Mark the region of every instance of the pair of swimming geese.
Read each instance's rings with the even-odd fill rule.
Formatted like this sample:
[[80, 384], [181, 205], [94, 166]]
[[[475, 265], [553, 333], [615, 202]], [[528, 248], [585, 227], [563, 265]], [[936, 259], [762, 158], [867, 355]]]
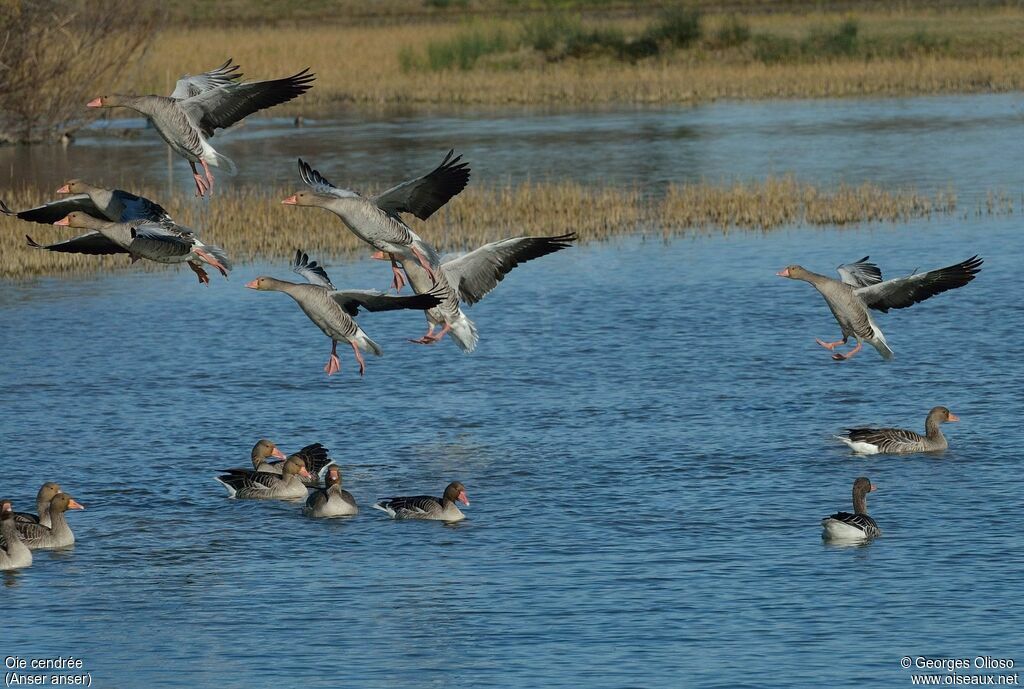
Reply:
[[69, 495], [63, 492], [57, 483], [46, 482], [37, 493], [36, 514], [14, 511], [12, 501], [5, 499], [0, 501], [0, 570], [20, 569], [32, 565], [32, 550], [62, 548], [74, 543], [75, 539], [65, 516], [67, 510], [80, 510], [85, 508]]
[[[260, 439], [251, 451], [252, 469], [226, 469], [215, 479], [226, 487], [230, 497], [238, 499], [265, 499], [296, 500], [305, 498], [304, 514], [314, 518], [325, 518], [356, 515], [359, 509], [352, 494], [343, 489], [340, 468], [329, 458], [327, 450], [320, 444], [311, 445], [290, 456], [285, 456], [274, 443], [266, 439]], [[386, 498], [377, 502], [372, 506], [383, 511], [393, 518], [403, 518], [452, 522], [464, 519], [464, 515], [455, 503], [470, 504], [463, 483], [456, 481], [449, 484], [440, 498], [425, 495]], [[325, 486], [319, 488], [319, 477], [323, 473]]]
[[[949, 446], [940, 428], [943, 423], [960, 421], [959, 417], [942, 405], [931, 409], [926, 418], [924, 435], [908, 430], [896, 428], [876, 428], [864, 427], [848, 429], [843, 436], [835, 436], [858, 454], [898, 454], [943, 451]], [[867, 514], [866, 495], [877, 489], [866, 476], [855, 479], [853, 490], [853, 512], [840, 512], [822, 519], [823, 537], [830, 540], [860, 541], [880, 536], [881, 531], [874, 519]]]

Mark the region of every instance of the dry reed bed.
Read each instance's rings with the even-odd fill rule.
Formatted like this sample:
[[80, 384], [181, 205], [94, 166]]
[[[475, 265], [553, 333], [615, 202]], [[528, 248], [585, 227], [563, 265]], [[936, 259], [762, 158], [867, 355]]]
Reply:
[[[925, 196], [912, 190], [892, 190], [870, 184], [824, 189], [787, 177], [770, 177], [763, 181], [728, 185], [674, 184], [658, 194], [643, 193], [639, 187], [591, 187], [571, 182], [535, 183], [495, 187], [471, 187], [426, 223], [416, 223], [415, 230], [443, 251], [467, 249], [511, 235], [577, 232], [584, 243], [643, 231], [670, 235], [694, 230], [726, 232], [734, 228], [762, 231], [797, 225], [846, 225], [863, 222], [900, 221], [954, 212], [957, 197], [950, 191]], [[279, 201], [292, 191], [245, 188], [222, 193], [201, 204], [185, 195], [166, 200], [153, 190], [139, 190], [163, 204], [182, 224], [197, 228], [205, 242], [223, 245], [238, 265], [261, 259], [283, 259], [301, 247], [317, 257], [336, 258], [368, 255], [370, 251], [325, 210], [282, 206]], [[124, 269], [130, 265], [126, 256], [99, 257], [47, 252], [25, 246], [26, 232], [42, 244], [71, 237], [67, 229], [22, 222], [12, 218], [0, 217], [0, 279]], [[25, 208], [46, 199], [40, 191], [22, 191], [6, 199], [13, 208]]]
[[[991, 91], [1003, 91], [1024, 88], [1024, 61], [1018, 39], [1024, 29], [1024, 12], [1011, 8], [953, 12], [918, 11], [856, 14], [864, 40], [888, 40], [921, 32], [949, 45], [942, 52], [887, 59], [829, 57], [813, 62], [765, 64], [743, 51], [685, 50], [673, 55], [627, 63], [599, 58], [552, 63], [529, 59], [512, 69], [479, 67], [466, 71], [402, 72], [399, 57], [401, 49], [423, 52], [429, 42], [446, 40], [466, 31], [466, 24], [450, 20], [412, 25], [348, 26], [341, 24], [234, 28], [176, 27], [156, 40], [139, 69], [139, 92], [169, 92], [179, 74], [209, 69], [230, 54], [243, 66], [248, 77], [266, 79], [310, 65], [318, 75], [317, 87], [297, 102], [283, 106], [276, 113], [314, 112], [343, 102], [371, 106], [391, 105], [673, 103], [733, 99]], [[782, 37], [803, 35], [817, 27], [833, 27], [847, 17], [838, 13], [785, 14], [744, 17], [753, 31]], [[643, 20], [616, 21], [616, 27], [642, 26]], [[516, 23], [493, 20], [486, 25], [514, 29]], [[709, 16], [705, 22], [712, 28], [724, 19]]]

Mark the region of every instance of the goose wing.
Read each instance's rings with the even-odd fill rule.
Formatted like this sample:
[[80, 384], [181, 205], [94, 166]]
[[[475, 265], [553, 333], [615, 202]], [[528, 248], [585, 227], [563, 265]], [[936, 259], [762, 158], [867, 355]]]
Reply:
[[963, 286], [972, 281], [980, 270], [983, 260], [976, 255], [966, 260], [951, 266], [886, 281], [856, 289], [855, 293], [869, 308], [885, 312], [891, 309], [906, 308], [943, 292]]
[[406, 181], [384, 192], [373, 199], [374, 204], [391, 214], [410, 213], [422, 220], [426, 220], [436, 211], [464, 189], [470, 177], [469, 163], [461, 162], [462, 156], [454, 156], [454, 150], [450, 150], [440, 165], [430, 172], [417, 178]]
[[103, 213], [93, 202], [87, 194], [75, 194], [61, 199], [55, 200], [39, 206], [19, 212], [13, 211], [2, 201], [0, 201], [0, 213], [5, 215], [18, 217], [19, 219], [42, 224], [52, 224], [62, 219], [71, 213], [77, 211], [84, 212], [98, 219], [108, 220]]
[[909, 430], [892, 428], [852, 428], [847, 430], [847, 437], [853, 442], [859, 442], [874, 445], [882, 452], [891, 452], [912, 451], [920, 446], [924, 439], [920, 434]]
[[86, 254], [91, 255], [107, 255], [129, 252], [100, 233], [95, 231], [91, 231], [71, 239], [42, 246], [29, 236], [25, 235], [29, 247], [57, 252]]
[[335, 185], [303, 159], [299, 158], [298, 163], [299, 174], [302, 181], [317, 193], [323, 195], [331, 195], [339, 197], [348, 197], [357, 196], [358, 194], [351, 190], [343, 189]]
[[450, 284], [456, 287], [462, 300], [468, 304], [475, 304], [496, 287], [506, 274], [521, 263], [567, 248], [578, 238], [574, 232], [561, 235], [546, 237], [520, 237], [507, 239], [487, 244], [471, 252], [444, 263], [442, 268]]
[[170, 230], [161, 224], [147, 223], [133, 227], [131, 231], [132, 241], [130, 247], [131, 253], [151, 259], [180, 257], [190, 255], [195, 245], [195, 241], [190, 234]]
[[869, 256], [866, 256], [858, 261], [847, 264], [843, 264], [837, 267], [837, 271], [841, 278], [842, 282], [855, 288], [865, 287], [882, 282], [882, 275], [881, 271], [876, 264], [869, 262]]
[[397, 517], [421, 517], [442, 511], [442, 505], [440, 499], [432, 496], [408, 496], [404, 497], [391, 497], [377, 502], [386, 511], [391, 510]]
[[431, 292], [412, 296], [396, 296], [373, 290], [357, 290], [335, 291], [330, 293], [331, 298], [351, 317], [357, 316], [360, 307], [371, 312], [406, 309], [425, 310], [432, 308], [441, 302], [444, 292], [442, 286], [436, 285]]
[[315, 261], [310, 261], [308, 254], [300, 250], [296, 250], [295, 256], [291, 264], [292, 270], [306, 279], [309, 283], [321, 286], [331, 290], [335, 289], [325, 269]]
[[305, 446], [293, 454], [302, 458], [308, 471], [315, 476], [318, 476], [323, 469], [334, 462], [329, 456], [329, 452], [321, 443], [316, 443]]
[[830, 516], [828, 519], [835, 520], [861, 530], [867, 535], [873, 537], [881, 535], [881, 531], [876, 522], [872, 517], [866, 514], [858, 513], [840, 512]]
[[206, 90], [181, 101], [181, 105], [197, 124], [206, 138], [212, 137], [216, 129], [226, 128], [256, 112], [292, 100], [310, 89], [315, 78], [307, 68], [289, 77], [280, 79], [241, 83], [230, 83]]
[[231, 57], [224, 64], [212, 70], [196, 75], [184, 75], [177, 82], [174, 90], [169, 96], [174, 99], [183, 100], [196, 96], [207, 91], [231, 84], [244, 75], [239, 70], [240, 66], [234, 63]]
[[121, 190], [113, 190], [112, 194], [121, 202], [124, 208], [120, 220], [122, 222], [128, 222], [138, 220], [144, 220], [157, 223], [173, 224], [173, 220], [167, 211], [160, 205], [146, 198]]

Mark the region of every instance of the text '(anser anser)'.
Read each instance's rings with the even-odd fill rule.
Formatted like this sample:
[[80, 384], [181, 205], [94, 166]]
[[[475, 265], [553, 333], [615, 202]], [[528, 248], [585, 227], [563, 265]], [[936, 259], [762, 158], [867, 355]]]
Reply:
[[831, 540], [859, 541], [880, 536], [881, 531], [874, 519], [867, 514], [867, 493], [877, 490], [867, 477], [858, 477], [853, 484], [853, 513], [845, 512], [839, 512], [823, 519], [821, 523], [823, 528], [823, 538]]
[[[213, 178], [209, 166], [215, 166], [233, 175], [237, 167], [232, 161], [215, 150], [208, 141], [217, 129], [227, 128], [255, 112], [292, 100], [310, 89], [316, 76], [305, 69], [287, 78], [253, 82], [237, 82], [242, 75], [230, 59], [220, 67], [196, 76], [187, 75], [179, 79], [170, 97], [154, 95], [108, 95], [89, 100], [88, 107], [127, 107], [145, 115], [174, 152], [189, 161], [199, 197], [213, 188]], [[196, 168], [197, 163], [202, 165], [206, 178]]]
[[940, 425], [947, 422], [956, 422], [961, 419], [944, 406], [937, 406], [930, 410], [925, 423], [925, 435], [921, 435], [913, 431], [894, 428], [876, 428], [864, 427], [847, 429], [845, 436], [836, 436], [858, 454], [891, 454], [941, 451], [947, 449], [948, 443], [941, 430]]
[[451, 522], [462, 520], [465, 516], [455, 503], [460, 502], [467, 506], [470, 505], [464, 486], [460, 481], [454, 481], [447, 486], [441, 498], [423, 495], [419, 496], [395, 497], [380, 500], [372, 506], [384, 512], [394, 519], [405, 519], [437, 520]]
[[294, 299], [305, 314], [315, 324], [332, 340], [332, 349], [329, 361], [324, 369], [329, 376], [341, 370], [336, 350], [339, 341], [347, 342], [353, 348], [361, 377], [365, 372], [365, 361], [360, 351], [372, 352], [376, 356], [383, 356], [383, 350], [367, 336], [354, 319], [361, 307], [372, 312], [403, 309], [424, 310], [436, 306], [440, 301], [438, 294], [426, 294], [407, 297], [391, 296], [378, 291], [336, 290], [325, 270], [301, 251], [297, 251], [292, 264], [293, 270], [307, 280], [307, 284], [294, 283], [264, 276], [247, 283], [246, 287], [262, 291], [278, 291], [287, 294]]
[[943, 292], [964, 286], [972, 280], [980, 270], [983, 260], [974, 256], [962, 262], [943, 268], [885, 281], [881, 281], [881, 271], [865, 257], [858, 262], [838, 267], [841, 281], [809, 271], [798, 265], [791, 265], [778, 272], [778, 276], [810, 283], [824, 298], [841, 328], [842, 339], [834, 342], [816, 341], [831, 352], [854, 336], [858, 344], [847, 353], [833, 352], [833, 360], [847, 360], [861, 349], [864, 341], [874, 346], [885, 359], [892, 359], [894, 355], [885, 338], [870, 314], [870, 310], [886, 312], [890, 309], [906, 308]]

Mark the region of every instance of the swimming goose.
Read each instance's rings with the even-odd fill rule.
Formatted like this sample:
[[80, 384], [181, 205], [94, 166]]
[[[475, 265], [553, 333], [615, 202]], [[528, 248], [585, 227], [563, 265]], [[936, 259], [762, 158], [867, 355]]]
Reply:
[[[556, 236], [527, 236], [505, 239], [487, 244], [473, 251], [441, 263], [436, 284], [418, 262], [402, 262], [403, 267], [415, 292], [424, 293], [442, 289], [442, 303], [426, 312], [429, 329], [424, 336], [411, 342], [422, 344], [438, 343], [448, 332], [461, 349], [468, 353], [474, 350], [478, 340], [478, 334], [475, 325], [460, 308], [460, 300], [471, 306], [482, 299], [514, 268], [520, 264], [569, 247], [578, 238], [574, 232]], [[381, 251], [372, 256], [378, 259], [387, 259]], [[437, 326], [443, 327], [435, 336], [434, 331]]]
[[427, 294], [406, 297], [390, 296], [377, 291], [336, 290], [324, 269], [299, 250], [291, 264], [293, 271], [305, 278], [309, 284], [294, 283], [264, 276], [247, 283], [246, 287], [262, 291], [277, 291], [286, 293], [294, 299], [308, 318], [322, 330], [332, 341], [332, 351], [328, 362], [324, 369], [329, 376], [341, 370], [336, 350], [339, 341], [347, 342], [352, 348], [359, 366], [360, 376], [364, 375], [366, 365], [360, 350], [371, 352], [378, 357], [383, 355], [381, 348], [367, 336], [354, 319], [361, 306], [368, 311], [380, 311], [402, 309], [424, 310], [440, 303], [439, 295]]
[[390, 517], [395, 518], [453, 521], [458, 521], [466, 518], [456, 505], [457, 501], [469, 507], [470, 503], [465, 492], [465, 488], [461, 482], [456, 481], [449, 484], [445, 490], [442, 498], [427, 496], [395, 497], [380, 500], [372, 506], [387, 513]]
[[[320, 483], [320, 476], [334, 461], [329, 457], [328, 450], [319, 443], [315, 443], [306, 446], [286, 458], [296, 457], [301, 458], [310, 474], [310, 478], [302, 478], [303, 483], [311, 487], [318, 487]], [[284, 460], [271, 461], [263, 460], [257, 463], [254, 457], [254, 466], [255, 470], [281, 475]]]
[[60, 492], [51, 499], [48, 509], [50, 520], [50, 527], [42, 524], [20, 521], [16, 522], [17, 529], [24, 543], [31, 549], [51, 549], [69, 546], [75, 542], [75, 538], [66, 520], [65, 514], [68, 509], [79, 510], [85, 510], [84, 506], [79, 503], [66, 493]]
[[228, 489], [229, 497], [239, 499], [281, 499], [285, 500], [305, 498], [309, 490], [300, 478], [309, 478], [310, 474], [300, 458], [294, 457], [285, 462], [280, 475], [267, 472], [243, 469], [232, 469], [214, 478]]
[[61, 492], [61, 488], [57, 483], [51, 482], [47, 482], [42, 485], [37, 494], [36, 508], [38, 513], [34, 514], [21, 512], [14, 512], [16, 522], [20, 523], [41, 524], [47, 527], [51, 526], [49, 511], [50, 502], [54, 496]]
[[893, 428], [849, 428], [845, 436], [835, 436], [856, 452], [862, 454], [891, 454], [941, 451], [947, 449], [948, 443], [939, 426], [946, 422], [956, 422], [960, 419], [945, 406], [938, 406], [931, 409], [927, 416], [925, 426], [926, 432], [924, 436], [909, 430]]
[[791, 265], [778, 272], [778, 276], [808, 282], [821, 293], [841, 328], [842, 339], [834, 342], [816, 341], [821, 346], [831, 351], [840, 345], [845, 345], [852, 335], [857, 341], [857, 345], [846, 353], [834, 352], [832, 359], [847, 360], [861, 350], [864, 341], [876, 348], [884, 359], [890, 360], [895, 356], [887, 343], [884, 335], [872, 318], [869, 310], [877, 310], [886, 313], [890, 309], [906, 308], [943, 292], [963, 286], [975, 278], [984, 260], [974, 256], [958, 264], [905, 277], [881, 281], [881, 272], [865, 258], [853, 264], [840, 266], [839, 271], [842, 280], [837, 280], [809, 271], [798, 265]]
[[171, 218], [164, 208], [152, 201], [120, 189], [109, 189], [95, 186], [81, 180], [73, 179], [66, 182], [55, 193], [68, 196], [27, 210], [17, 212], [13, 211], [0, 200], [0, 213], [17, 217], [22, 220], [43, 224], [52, 224], [75, 211], [84, 212], [94, 217], [114, 222], [128, 222], [134, 220], [146, 220], [154, 222], [170, 222]]
[[270, 457], [275, 457], [281, 460], [285, 460], [286, 456], [273, 442], [265, 438], [257, 441], [251, 452], [251, 460], [254, 470], [259, 470], [261, 465], [265, 464]]
[[308, 516], [315, 518], [324, 518], [354, 515], [358, 513], [358, 508], [354, 497], [347, 491], [342, 489], [342, 481], [340, 469], [336, 465], [332, 465], [328, 469], [325, 479], [325, 488], [316, 490], [308, 496], [303, 512]]
[[821, 523], [823, 528], [823, 538], [838, 540], [862, 540], [876, 537], [881, 535], [881, 531], [874, 519], [867, 514], [866, 494], [877, 489], [867, 477], [858, 477], [853, 484], [853, 513], [839, 512], [823, 519]]
[[389, 255], [392, 263], [393, 285], [397, 291], [405, 284], [397, 263], [398, 257], [419, 263], [432, 278], [440, 259], [433, 247], [418, 236], [401, 218], [401, 213], [410, 213], [425, 221], [438, 209], [463, 190], [470, 176], [469, 164], [461, 162], [461, 156], [452, 158], [454, 151], [450, 150], [441, 164], [430, 173], [397, 185], [375, 197], [364, 197], [355, 191], [338, 188], [302, 159], [298, 160], [300, 177], [313, 191], [299, 191], [281, 202], [287, 205], [320, 207], [335, 213], [355, 235], [378, 250]]
[[0, 571], [16, 569], [27, 567], [32, 564], [32, 554], [30, 550], [22, 541], [15, 524], [15, 515], [12, 504], [9, 500], [1, 500], [0, 505]]
[[[177, 83], [175, 89], [169, 97], [153, 95], [142, 96], [122, 95], [101, 96], [90, 101], [88, 107], [127, 107], [145, 115], [172, 150], [189, 161], [196, 186], [196, 196], [202, 196], [214, 186], [209, 166], [221, 168], [233, 175], [237, 169], [232, 161], [215, 150], [208, 142], [216, 130], [229, 127], [255, 112], [292, 100], [310, 89], [316, 76], [305, 69], [289, 77], [273, 80], [240, 83], [236, 81], [242, 75], [230, 59], [218, 68], [196, 76], [185, 75]], [[196, 162], [202, 165], [206, 178], [197, 171]]]
[[[226, 278], [231, 264], [224, 250], [215, 245], [206, 245], [197, 238], [191, 229], [172, 223], [156, 223], [145, 221], [134, 221], [127, 223], [116, 223], [98, 219], [80, 211], [74, 211], [54, 225], [76, 228], [92, 229], [130, 255], [132, 262], [143, 259], [165, 264], [185, 263], [197, 274], [200, 284], [209, 284], [210, 278], [200, 264], [205, 263], [217, 269]], [[88, 234], [70, 241], [84, 240]]]

